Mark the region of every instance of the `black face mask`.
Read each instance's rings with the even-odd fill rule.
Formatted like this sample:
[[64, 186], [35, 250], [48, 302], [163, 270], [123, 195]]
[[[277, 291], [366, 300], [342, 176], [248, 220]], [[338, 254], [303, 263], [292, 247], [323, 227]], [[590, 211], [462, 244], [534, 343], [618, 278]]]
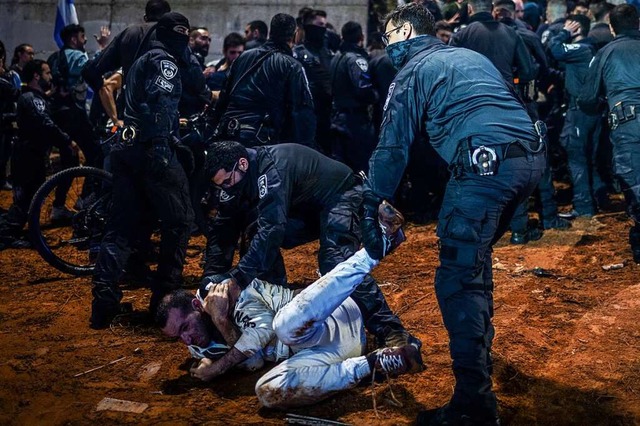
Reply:
[[250, 179], [246, 172], [239, 171], [242, 175], [239, 179], [235, 181], [234, 185], [232, 187], [223, 189], [228, 195], [233, 196], [237, 196], [242, 195], [247, 185], [247, 183]]
[[304, 25], [305, 37], [305, 41], [309, 43], [310, 45], [320, 47], [324, 45], [325, 36], [326, 32], [326, 28], [315, 25]]
[[177, 58], [181, 58], [185, 57], [185, 53], [188, 46], [189, 38], [188, 34], [189, 22], [185, 16], [175, 12], [169, 12], [161, 17], [156, 26], [157, 39], [164, 45], [170, 54]]
[[189, 38], [187, 35], [180, 34], [170, 30], [158, 29], [157, 32], [158, 39], [166, 48], [169, 53], [173, 56], [177, 58], [182, 58], [185, 56], [185, 52], [188, 46]]

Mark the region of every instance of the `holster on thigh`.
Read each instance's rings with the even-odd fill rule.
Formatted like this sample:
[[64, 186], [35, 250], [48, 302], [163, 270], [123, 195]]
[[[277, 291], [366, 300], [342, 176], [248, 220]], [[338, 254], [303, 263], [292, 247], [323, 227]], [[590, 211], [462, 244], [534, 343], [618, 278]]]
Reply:
[[481, 236], [481, 232], [487, 211], [482, 209], [474, 211], [473, 215], [454, 207], [450, 212], [440, 219], [437, 230], [440, 248], [440, 266], [436, 272], [435, 289], [438, 300], [444, 300], [460, 290], [486, 290], [482, 272], [484, 265], [484, 260], [480, 253], [483, 243]]

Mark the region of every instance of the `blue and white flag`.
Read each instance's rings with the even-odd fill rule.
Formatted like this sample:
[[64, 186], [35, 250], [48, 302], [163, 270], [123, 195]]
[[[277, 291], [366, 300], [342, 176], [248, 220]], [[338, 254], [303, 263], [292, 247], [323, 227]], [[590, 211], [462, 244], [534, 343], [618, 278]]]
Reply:
[[61, 31], [65, 26], [79, 23], [74, 3], [74, 0], [59, 0], [57, 6], [54, 33], [54, 39], [59, 48], [63, 48], [63, 42], [60, 36]]

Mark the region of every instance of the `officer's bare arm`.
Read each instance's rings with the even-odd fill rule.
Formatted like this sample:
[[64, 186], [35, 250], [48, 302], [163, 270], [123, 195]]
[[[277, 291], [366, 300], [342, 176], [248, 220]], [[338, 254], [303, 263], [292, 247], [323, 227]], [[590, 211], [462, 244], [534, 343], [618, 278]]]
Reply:
[[105, 80], [102, 87], [99, 92], [100, 101], [107, 114], [114, 124], [121, 126], [123, 126], [123, 122], [117, 118], [117, 110], [115, 102], [115, 94], [122, 86], [123, 77], [121, 73], [117, 72]]

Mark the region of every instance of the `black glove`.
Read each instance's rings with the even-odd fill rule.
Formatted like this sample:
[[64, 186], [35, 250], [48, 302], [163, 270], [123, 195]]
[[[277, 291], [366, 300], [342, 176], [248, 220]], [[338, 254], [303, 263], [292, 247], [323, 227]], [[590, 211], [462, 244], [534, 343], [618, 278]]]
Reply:
[[154, 138], [152, 141], [152, 147], [147, 153], [148, 158], [149, 170], [154, 176], [162, 176], [168, 167], [172, 153], [168, 140], [161, 138]]
[[360, 227], [361, 229], [361, 234], [362, 244], [371, 258], [378, 260], [382, 259], [384, 256], [384, 243], [381, 229], [378, 220], [378, 208], [381, 202], [380, 198], [365, 195], [362, 206], [363, 206], [363, 213]]
[[193, 153], [189, 147], [185, 145], [180, 142], [174, 142], [175, 153], [179, 162], [183, 168], [187, 176], [191, 175], [195, 169], [195, 159]]
[[221, 274], [214, 274], [203, 277], [200, 284], [199, 288], [197, 292], [197, 295], [200, 300], [204, 300], [208, 293], [210, 288], [214, 285], [222, 282], [227, 279], [231, 278], [231, 275], [227, 273]]

